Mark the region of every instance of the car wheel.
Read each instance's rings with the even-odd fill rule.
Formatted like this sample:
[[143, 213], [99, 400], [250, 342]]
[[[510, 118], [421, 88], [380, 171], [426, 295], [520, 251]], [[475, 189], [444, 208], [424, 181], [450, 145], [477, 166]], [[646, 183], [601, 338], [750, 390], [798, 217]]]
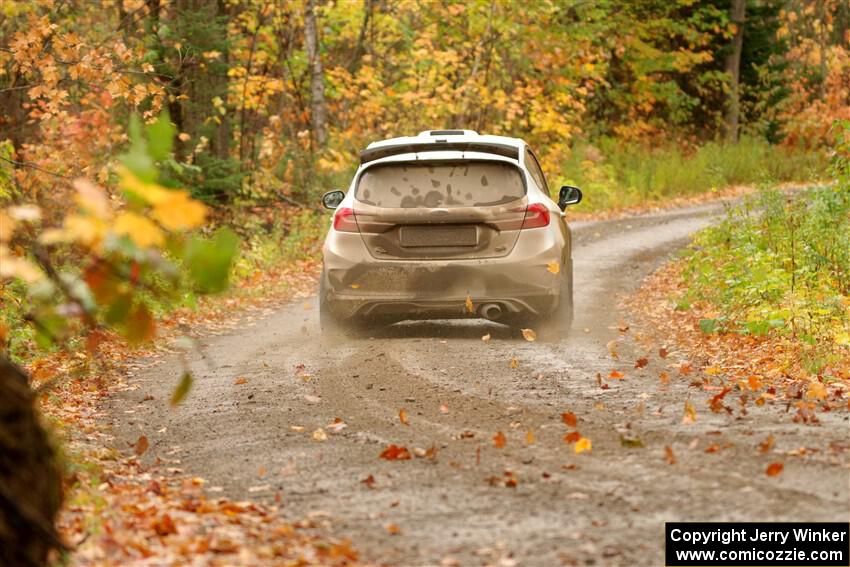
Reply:
[[539, 330], [542, 340], [549, 342], [557, 342], [565, 338], [569, 332], [573, 321], [573, 298], [572, 279], [564, 277], [561, 282], [560, 289], [560, 296], [558, 304], [554, 311], [547, 315], [543, 321]]
[[350, 337], [354, 335], [359, 328], [355, 321], [344, 319], [336, 315], [331, 311], [327, 296], [326, 274], [322, 272], [319, 291], [319, 321], [322, 334], [331, 337]]

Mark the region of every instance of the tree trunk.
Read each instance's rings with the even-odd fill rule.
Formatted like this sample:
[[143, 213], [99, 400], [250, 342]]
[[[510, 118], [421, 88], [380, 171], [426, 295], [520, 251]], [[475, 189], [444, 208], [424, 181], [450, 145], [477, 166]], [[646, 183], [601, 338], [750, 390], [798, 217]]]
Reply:
[[739, 87], [740, 79], [740, 67], [743, 44], [746, 0], [732, 0], [730, 11], [730, 20], [735, 26], [735, 33], [732, 39], [731, 51], [726, 58], [725, 67], [730, 79], [730, 87], [726, 106], [725, 119], [725, 136], [727, 141], [734, 142], [739, 139], [740, 97]]
[[315, 5], [314, 0], [307, 0], [305, 7], [305, 41], [311, 78], [311, 123], [314, 139], [319, 147], [325, 146], [327, 137], [327, 112], [324, 94], [323, 73], [315, 12]]
[[22, 370], [0, 355], [0, 565], [31, 567], [44, 565], [50, 550], [64, 547], [54, 527], [54, 521], [62, 501], [62, 479], [56, 456], [40, 423], [35, 406], [35, 397]]

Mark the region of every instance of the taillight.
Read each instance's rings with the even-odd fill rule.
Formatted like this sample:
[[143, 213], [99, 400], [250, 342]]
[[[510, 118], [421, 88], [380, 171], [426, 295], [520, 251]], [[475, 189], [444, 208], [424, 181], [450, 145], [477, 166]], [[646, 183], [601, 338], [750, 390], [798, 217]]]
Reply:
[[543, 204], [537, 203], [527, 206], [525, 217], [521, 227], [521, 229], [526, 229], [539, 228], [548, 226], [550, 219], [550, 212]]
[[345, 207], [337, 209], [333, 221], [333, 227], [336, 231], [345, 232], [358, 232], [358, 227], [356, 221], [354, 210], [350, 208]]

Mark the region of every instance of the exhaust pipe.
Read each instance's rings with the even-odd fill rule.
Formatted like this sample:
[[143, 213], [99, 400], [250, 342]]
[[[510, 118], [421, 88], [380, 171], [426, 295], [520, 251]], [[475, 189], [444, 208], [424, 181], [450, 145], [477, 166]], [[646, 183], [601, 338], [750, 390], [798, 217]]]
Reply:
[[483, 305], [480, 309], [480, 314], [485, 318], [491, 321], [496, 321], [501, 318], [502, 314], [502, 309], [500, 305], [491, 303]]

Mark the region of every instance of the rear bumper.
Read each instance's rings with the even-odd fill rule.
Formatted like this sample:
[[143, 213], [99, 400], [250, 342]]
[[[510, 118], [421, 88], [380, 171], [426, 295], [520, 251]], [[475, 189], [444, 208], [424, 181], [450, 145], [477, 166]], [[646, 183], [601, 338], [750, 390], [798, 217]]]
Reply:
[[[550, 312], [558, 306], [562, 278], [572, 276], [569, 253], [563, 258], [563, 243], [556, 240], [549, 231], [540, 233], [521, 237], [510, 254], [502, 258], [425, 261], [377, 260], [370, 255], [357, 234], [331, 233], [324, 247], [324, 290], [327, 308], [335, 316], [342, 318], [450, 318], [479, 317], [478, 310], [485, 304], [498, 304], [506, 315], [542, 315]], [[559, 274], [552, 273], [549, 268], [554, 261], [560, 265]], [[467, 298], [471, 298], [474, 313], [468, 311]]]

